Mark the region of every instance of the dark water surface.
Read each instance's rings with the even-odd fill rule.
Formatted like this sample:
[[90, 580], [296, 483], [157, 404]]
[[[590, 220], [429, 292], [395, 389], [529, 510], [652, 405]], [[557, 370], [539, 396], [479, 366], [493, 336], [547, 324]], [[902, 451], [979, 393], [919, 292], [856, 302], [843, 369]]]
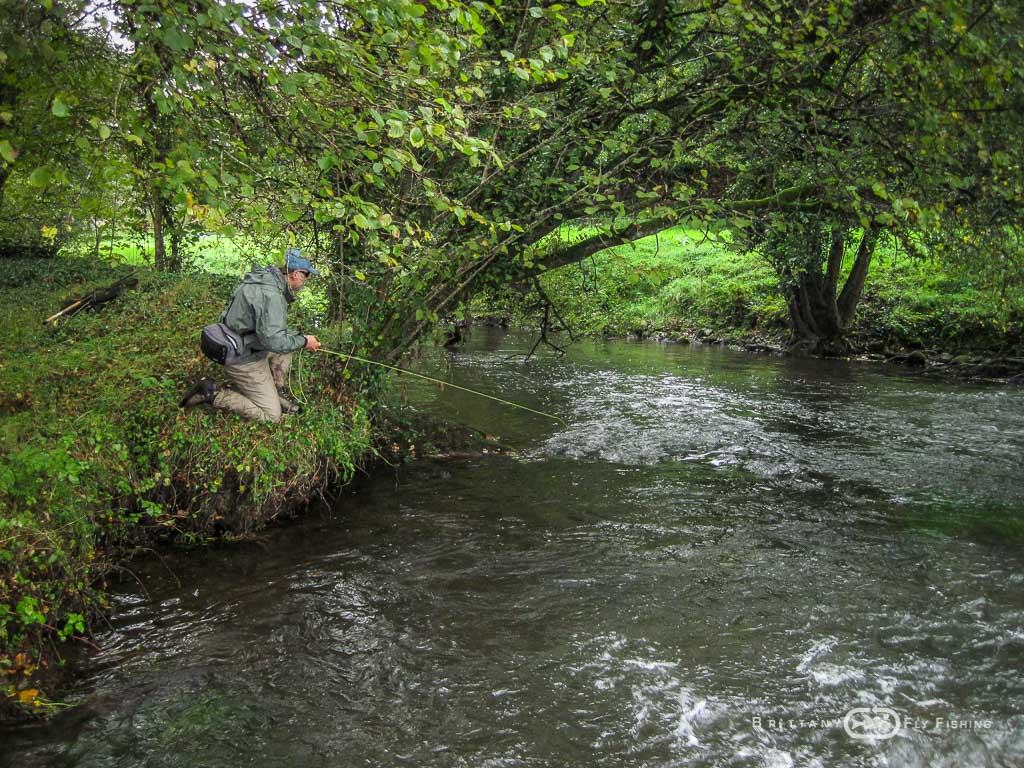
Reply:
[[412, 386], [415, 406], [499, 435], [521, 455], [385, 469], [340, 502], [246, 544], [163, 558], [118, 589], [110, 628], [96, 639], [104, 651], [81, 662], [80, 707], [47, 726], [0, 730], [0, 764], [14, 766], [1020, 766], [1024, 760], [1024, 390], [944, 384], [854, 364], [755, 357], [719, 349], [618, 342], [580, 344], [565, 357], [508, 358], [530, 346], [527, 337], [478, 332], [467, 352], [423, 364], [454, 381], [560, 415], [568, 427], [455, 391]]

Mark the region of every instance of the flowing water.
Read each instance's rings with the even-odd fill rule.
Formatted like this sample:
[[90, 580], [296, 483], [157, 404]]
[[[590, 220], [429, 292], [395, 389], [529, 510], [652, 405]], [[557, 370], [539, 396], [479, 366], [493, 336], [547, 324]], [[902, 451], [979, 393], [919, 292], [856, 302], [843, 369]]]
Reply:
[[1016, 766], [1024, 764], [1024, 390], [954, 385], [856, 364], [756, 357], [721, 349], [620, 342], [579, 344], [561, 359], [546, 352], [524, 364], [527, 337], [478, 330], [466, 351], [425, 361], [426, 370], [564, 418], [567, 426], [456, 391], [410, 384], [412, 406], [499, 435], [518, 455], [385, 467], [333, 505], [246, 543], [181, 555], [165, 554], [116, 589], [111, 623], [96, 639], [103, 651], [78, 661], [80, 706], [46, 725], [0, 731], [0, 764], [14, 766]]

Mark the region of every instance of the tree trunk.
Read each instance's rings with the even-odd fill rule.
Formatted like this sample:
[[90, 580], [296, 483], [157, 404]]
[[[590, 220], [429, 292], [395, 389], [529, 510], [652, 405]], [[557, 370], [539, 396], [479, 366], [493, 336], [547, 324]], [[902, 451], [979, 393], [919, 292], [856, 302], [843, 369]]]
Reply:
[[877, 228], [868, 226], [865, 230], [859, 246], [854, 264], [837, 301], [841, 328], [844, 332], [851, 326], [863, 289], [873, 255], [878, 235]]
[[822, 243], [811, 243], [805, 271], [797, 273], [790, 269], [789, 312], [794, 347], [812, 354], [839, 355], [849, 352], [849, 344], [845, 337], [853, 321], [857, 305], [862, 294], [878, 235], [877, 228], [869, 227], [865, 231], [859, 245], [855, 261], [837, 298], [837, 293], [845, 253], [846, 229], [832, 228], [826, 259]]
[[182, 268], [182, 257], [180, 249], [182, 237], [180, 230], [169, 223], [170, 235], [171, 253], [168, 265], [168, 271], [175, 272], [180, 272]]
[[818, 270], [805, 272], [797, 277], [795, 286], [791, 289], [790, 306], [790, 316], [793, 333], [798, 346], [813, 354], [830, 354], [837, 344], [842, 335], [834, 297], [834, 293], [830, 293], [819, 266]]
[[163, 233], [163, 212], [159, 194], [155, 187], [151, 186], [149, 206], [153, 226], [154, 248], [154, 268], [158, 271], [166, 271], [166, 257]]
[[9, 164], [0, 169], [0, 208], [2, 208], [6, 183], [13, 169], [13, 164]]
[[335, 234], [337, 245], [338, 268], [337, 285], [337, 301], [336, 316], [339, 332], [342, 328], [345, 320], [345, 259], [344, 238], [340, 232]]
[[826, 284], [834, 295], [841, 272], [843, 259], [845, 251], [845, 240], [847, 232], [844, 228], [835, 227], [832, 231], [830, 248], [826, 271]]
[[347, 298], [346, 293], [346, 252], [343, 233], [334, 231], [330, 236], [330, 245], [328, 253], [333, 253], [333, 257], [329, 261], [331, 271], [328, 283], [328, 301], [327, 316], [337, 323], [340, 332], [347, 318], [346, 305]]

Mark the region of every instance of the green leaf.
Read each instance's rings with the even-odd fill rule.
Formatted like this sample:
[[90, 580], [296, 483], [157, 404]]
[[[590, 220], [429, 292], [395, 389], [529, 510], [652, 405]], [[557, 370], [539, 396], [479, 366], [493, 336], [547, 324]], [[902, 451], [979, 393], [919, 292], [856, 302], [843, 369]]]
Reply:
[[100, 125], [98, 130], [100, 138], [104, 141], [110, 137], [111, 131], [109, 127], [105, 125]]
[[51, 108], [52, 114], [61, 118], [69, 116], [70, 112], [70, 109], [66, 102], [59, 95], [54, 98]]
[[423, 132], [418, 126], [414, 126], [410, 132], [409, 140], [413, 147], [421, 147], [425, 144]]
[[167, 47], [177, 52], [183, 52], [193, 44], [191, 38], [172, 27], [163, 31], [161, 35], [161, 39]]
[[8, 163], [13, 163], [16, 158], [16, 153], [9, 141], [3, 140], [5, 141], [0, 141], [0, 156]]
[[44, 166], [40, 166], [33, 171], [29, 178], [29, 183], [37, 187], [44, 187], [49, 183], [51, 176], [49, 169]]

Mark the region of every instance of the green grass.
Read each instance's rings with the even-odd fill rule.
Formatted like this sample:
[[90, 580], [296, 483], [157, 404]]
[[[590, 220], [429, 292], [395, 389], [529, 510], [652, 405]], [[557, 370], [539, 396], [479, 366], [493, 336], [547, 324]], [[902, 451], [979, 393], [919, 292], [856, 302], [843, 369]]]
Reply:
[[[249, 241], [212, 234], [205, 234], [182, 247], [184, 265], [187, 270], [221, 274], [240, 275], [249, 270], [253, 264], [263, 265], [283, 261], [283, 247], [267, 250]], [[97, 259], [111, 265], [152, 266], [154, 257], [154, 242], [151, 235], [123, 233], [102, 239], [97, 252], [95, 240], [83, 238], [63, 247], [61, 256]]]
[[876, 259], [866, 285], [854, 330], [854, 336], [864, 342], [875, 339], [891, 346], [918, 347], [957, 352], [1005, 353], [1019, 354], [1024, 323], [1024, 289], [1020, 286], [1003, 286], [964, 269], [888, 252]]
[[[161, 541], [197, 542], [216, 531], [247, 533], [319, 491], [333, 478], [345, 482], [370, 450], [374, 436], [367, 403], [336, 382], [326, 360], [300, 358], [295, 367], [313, 401], [303, 414], [274, 425], [245, 422], [230, 414], [180, 410], [176, 404], [185, 386], [202, 375], [223, 376], [198, 350], [198, 329], [221, 312], [236, 279], [209, 274], [171, 275], [139, 270], [139, 286], [93, 312], [83, 312], [55, 330], [40, 321], [60, 308], [64, 299], [109, 283], [132, 269], [80, 258], [5, 260], [0, 282], [0, 424], [0, 676], [0, 691], [30, 707], [45, 700], [25, 674], [52, 660], [49, 643], [79, 634], [103, 604], [102, 575], [133, 548]], [[295, 326], [310, 321], [296, 316]]]
[[[608, 249], [582, 262], [545, 274], [541, 283], [570, 327], [587, 334], [620, 335], [680, 331], [686, 328], [733, 328], [782, 330], [785, 318], [785, 304], [775, 290], [777, 282], [772, 270], [758, 258], [730, 250], [727, 236], [711, 240], [698, 231], [675, 228], [624, 246]], [[497, 312], [510, 313], [525, 321], [515, 299], [502, 303], [489, 296], [477, 308], [483, 314]], [[583, 233], [562, 231], [561, 236], [568, 241]]]

